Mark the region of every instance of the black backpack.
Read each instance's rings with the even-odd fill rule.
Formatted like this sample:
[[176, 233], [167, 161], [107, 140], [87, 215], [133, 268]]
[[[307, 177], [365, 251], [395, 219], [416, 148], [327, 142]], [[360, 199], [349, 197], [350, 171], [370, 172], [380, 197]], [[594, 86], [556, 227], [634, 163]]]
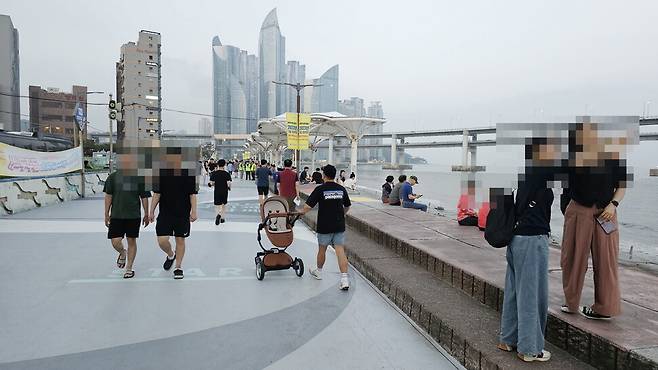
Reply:
[[503, 248], [509, 245], [514, 235], [514, 230], [516, 226], [516, 213], [514, 199], [514, 191], [510, 194], [504, 194], [502, 190], [495, 189], [491, 201], [491, 208], [488, 214], [484, 236], [487, 242], [494, 248]]

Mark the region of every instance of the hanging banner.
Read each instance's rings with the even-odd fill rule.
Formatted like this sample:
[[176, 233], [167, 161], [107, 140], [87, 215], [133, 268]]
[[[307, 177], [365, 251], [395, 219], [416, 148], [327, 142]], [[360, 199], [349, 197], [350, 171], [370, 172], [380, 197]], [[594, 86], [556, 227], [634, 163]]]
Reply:
[[310, 114], [299, 114], [299, 129], [297, 125], [298, 121], [297, 117], [297, 113], [286, 113], [288, 149], [295, 150], [307, 150], [309, 147], [309, 133], [311, 121], [311, 117]]
[[0, 143], [0, 176], [21, 177], [42, 176], [46, 176], [62, 174], [79, 170], [82, 168], [82, 158], [81, 147], [77, 147], [63, 151], [51, 152], [46, 152], [34, 151], [16, 147], [4, 143]]
[[242, 154], [242, 159], [245, 160], [249, 160], [251, 157], [251, 153], [248, 151], [244, 151]]

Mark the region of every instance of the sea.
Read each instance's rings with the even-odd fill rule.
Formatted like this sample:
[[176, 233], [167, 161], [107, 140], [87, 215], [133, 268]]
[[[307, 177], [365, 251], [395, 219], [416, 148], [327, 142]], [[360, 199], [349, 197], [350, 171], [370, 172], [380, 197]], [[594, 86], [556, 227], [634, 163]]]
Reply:
[[[646, 174], [636, 173], [634, 182], [627, 190], [625, 197], [618, 210], [620, 241], [620, 262], [627, 264], [638, 265], [654, 272], [658, 271], [658, 177], [650, 177]], [[413, 169], [404, 171], [382, 170], [381, 164], [364, 164], [358, 166], [357, 177], [357, 189], [372, 196], [379, 196], [383, 184], [387, 175], [393, 175], [397, 179], [398, 174], [416, 175], [420, 183], [414, 187], [414, 192], [424, 194], [419, 201], [429, 205], [431, 210], [439, 206], [445, 210], [433, 211], [448, 217], [456, 217], [456, 207], [461, 189], [461, 182], [466, 174], [458, 172], [452, 172], [449, 166], [426, 164], [413, 164]], [[500, 170], [487, 168], [487, 171], [474, 174], [479, 186], [476, 195], [478, 202], [486, 199], [489, 187], [501, 187], [516, 188], [517, 173], [508, 169]], [[561, 189], [554, 189], [556, 197], [552, 208], [551, 238], [557, 246], [561, 241], [564, 219], [559, 207], [559, 197]]]

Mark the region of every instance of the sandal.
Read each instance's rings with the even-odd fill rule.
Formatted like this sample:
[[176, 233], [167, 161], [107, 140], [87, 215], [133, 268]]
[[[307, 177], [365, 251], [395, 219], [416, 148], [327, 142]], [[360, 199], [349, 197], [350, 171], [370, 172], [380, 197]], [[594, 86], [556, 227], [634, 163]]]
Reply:
[[133, 278], [135, 276], [135, 272], [133, 270], [129, 270], [124, 273], [123, 278], [126, 279]]
[[125, 249], [123, 255], [120, 253], [118, 257], [116, 262], [118, 268], [124, 268], [126, 264], [126, 252]]
[[498, 349], [507, 352], [511, 352], [516, 350], [516, 346], [512, 346], [505, 343], [499, 343], [497, 346]]

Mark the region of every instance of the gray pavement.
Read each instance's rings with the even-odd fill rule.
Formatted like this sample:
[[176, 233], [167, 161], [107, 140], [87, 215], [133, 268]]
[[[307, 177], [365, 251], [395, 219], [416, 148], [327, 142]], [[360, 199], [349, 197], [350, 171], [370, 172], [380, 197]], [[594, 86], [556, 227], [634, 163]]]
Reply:
[[[102, 197], [88, 198], [0, 218], [0, 237], [4, 259], [0, 311], [0, 369], [262, 369], [454, 369], [456, 362], [422, 334], [355, 271], [351, 270], [351, 290], [346, 293], [338, 290], [339, 272], [333, 255], [328, 256], [323, 280], [317, 281], [306, 274], [299, 279], [292, 270], [268, 272], [263, 282], [255, 279], [253, 259], [259, 248], [256, 239], [258, 208], [255, 185], [237, 180], [229, 199], [228, 223], [215, 227], [211, 191], [203, 187], [199, 197], [199, 220], [193, 224], [184, 263], [185, 279], [177, 281], [161, 267], [165, 256], [156, 245], [153, 224], [142, 230], [135, 265], [136, 277], [125, 281], [115, 264], [116, 254], [109, 244], [102, 220]], [[295, 242], [288, 252], [304, 259], [307, 266], [314, 265], [316, 247], [314, 234], [300, 222], [295, 228]]]

